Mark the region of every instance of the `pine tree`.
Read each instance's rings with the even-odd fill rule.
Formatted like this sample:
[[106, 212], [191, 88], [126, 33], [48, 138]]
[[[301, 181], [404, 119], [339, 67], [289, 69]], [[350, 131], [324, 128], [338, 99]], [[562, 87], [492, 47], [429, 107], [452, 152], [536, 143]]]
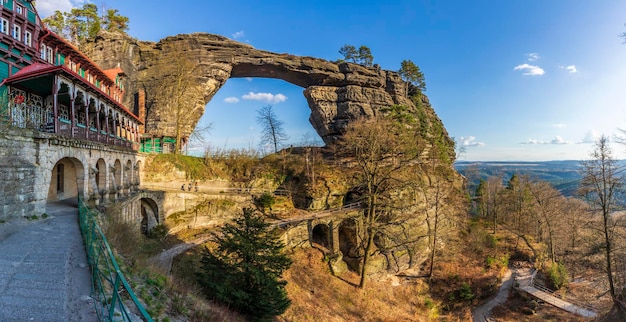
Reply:
[[289, 306], [291, 302], [287, 297], [285, 289], [286, 281], [281, 280], [282, 273], [292, 264], [288, 256], [283, 253], [284, 246], [275, 233], [269, 230], [269, 224], [265, 222], [259, 213], [246, 208], [241, 216], [221, 228], [219, 232], [213, 235], [217, 248], [213, 250], [206, 249], [202, 259], [202, 272], [199, 276], [202, 284], [205, 288], [206, 294], [249, 316], [255, 321], [267, 321], [278, 315], [282, 314]]

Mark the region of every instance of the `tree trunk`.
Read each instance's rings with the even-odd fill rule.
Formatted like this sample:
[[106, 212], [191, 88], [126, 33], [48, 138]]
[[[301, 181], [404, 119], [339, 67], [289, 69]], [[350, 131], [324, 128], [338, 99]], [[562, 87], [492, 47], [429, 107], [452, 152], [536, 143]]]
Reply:
[[358, 287], [362, 289], [363, 288], [364, 288], [366, 277], [367, 267], [369, 260], [372, 247], [373, 245], [374, 233], [370, 228], [369, 233], [369, 235], [367, 241], [365, 251], [363, 262], [361, 270], [361, 274], [360, 281]]
[[615, 287], [612, 274], [612, 247], [608, 229], [609, 229], [608, 224], [608, 217], [609, 215], [607, 210], [603, 210], [603, 215], [604, 231], [606, 247], [605, 248], [606, 255], [607, 275], [609, 283], [610, 291], [611, 296], [614, 302], [617, 300], [617, 295], [615, 291]]

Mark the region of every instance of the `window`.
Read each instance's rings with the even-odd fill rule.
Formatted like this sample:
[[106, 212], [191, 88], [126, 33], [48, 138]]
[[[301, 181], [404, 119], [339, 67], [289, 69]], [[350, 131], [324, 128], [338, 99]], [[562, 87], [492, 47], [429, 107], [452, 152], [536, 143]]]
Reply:
[[16, 13], [21, 15], [23, 14], [23, 10], [24, 10], [22, 6], [16, 5], [16, 8], [15, 9]]
[[9, 34], [9, 23], [7, 19], [1, 18], [0, 27], [0, 32], [4, 33], [5, 34]]
[[21, 27], [17, 25], [14, 25], [13, 32], [13, 38], [19, 41], [20, 39], [21, 41]]
[[45, 45], [41, 45], [41, 50], [40, 55], [41, 53], [41, 59], [50, 63], [53, 63], [54, 59], [53, 54], [53, 50], [52, 48]]
[[46, 50], [47, 46], [42, 44], [40, 50], [40, 57], [42, 60], [46, 60], [46, 55], [47, 51]]
[[52, 64], [54, 61], [53, 49], [50, 47], [46, 47], [46, 61], [47, 61]]
[[27, 46], [32, 46], [32, 36], [31, 32], [27, 31], [26, 30], [24, 37], [24, 41]]

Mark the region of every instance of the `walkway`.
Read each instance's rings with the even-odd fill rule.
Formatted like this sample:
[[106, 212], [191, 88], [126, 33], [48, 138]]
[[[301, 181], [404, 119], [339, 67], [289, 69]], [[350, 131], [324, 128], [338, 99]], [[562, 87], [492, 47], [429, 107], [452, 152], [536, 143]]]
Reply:
[[296, 224], [301, 222], [310, 220], [315, 219], [319, 219], [332, 216], [336, 216], [338, 215], [356, 211], [364, 209], [362, 203], [358, 202], [343, 206], [339, 208], [328, 209], [314, 212], [305, 212], [304, 214], [289, 218], [277, 220], [269, 221], [269, 223], [273, 226], [283, 227], [290, 224]]
[[28, 221], [24, 219], [14, 220], [0, 225], [0, 321], [96, 321], [94, 303], [90, 296], [91, 292], [91, 276], [78, 224], [77, 209], [75, 205], [59, 203], [47, 206], [48, 217]]
[[500, 287], [496, 296], [486, 303], [475, 309], [472, 313], [472, 318], [473, 322], [482, 322], [493, 321], [490, 317], [491, 310], [497, 306], [504, 304], [507, 301], [510, 289], [512, 286], [515, 279], [511, 277], [518, 272], [513, 273], [510, 269], [508, 269], [503, 277], [503, 281]]
[[202, 244], [208, 241], [212, 236], [202, 236], [188, 242], [179, 244], [172, 247], [162, 252], [158, 255], [151, 257], [148, 261], [156, 267], [166, 274], [170, 274], [174, 257], [192, 248]]
[[519, 289], [524, 291], [530, 295], [539, 299], [549, 304], [566, 311], [583, 317], [592, 318], [596, 317], [597, 313], [589, 309], [577, 305], [561, 299], [552, 295], [550, 290], [542, 288], [539, 286], [533, 283], [535, 272], [531, 274], [527, 274], [516, 279], [519, 286]]

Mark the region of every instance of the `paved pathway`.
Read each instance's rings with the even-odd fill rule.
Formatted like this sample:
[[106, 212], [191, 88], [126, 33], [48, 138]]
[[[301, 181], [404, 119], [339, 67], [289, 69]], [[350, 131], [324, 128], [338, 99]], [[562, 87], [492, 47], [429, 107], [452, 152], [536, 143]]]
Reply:
[[208, 241], [212, 236], [202, 236], [188, 242], [179, 244], [174, 246], [169, 249], [164, 251], [158, 255], [151, 257], [148, 261], [154, 265], [158, 268], [164, 273], [169, 275], [171, 271], [173, 260], [173, 258], [191, 248], [195, 247], [204, 243]]
[[47, 209], [48, 218], [29, 221], [20, 219], [0, 224], [0, 321], [96, 321], [94, 302], [89, 296], [91, 292], [91, 276], [79, 228], [76, 205], [58, 203], [49, 205]]
[[512, 278], [513, 272], [509, 268], [503, 277], [503, 281], [498, 291], [497, 295], [486, 303], [477, 308], [472, 312], [472, 316], [473, 322], [484, 322], [494, 320], [490, 316], [491, 310], [497, 306], [501, 305], [507, 301], [510, 289], [515, 279]]

